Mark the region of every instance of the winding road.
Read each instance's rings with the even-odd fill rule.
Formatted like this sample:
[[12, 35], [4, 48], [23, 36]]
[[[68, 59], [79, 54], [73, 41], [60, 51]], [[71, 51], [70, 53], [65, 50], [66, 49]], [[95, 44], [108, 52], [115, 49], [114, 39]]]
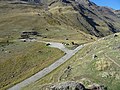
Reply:
[[76, 49], [72, 50], [67, 49], [62, 43], [48, 42], [41, 41], [37, 41], [37, 42], [50, 43], [50, 45], [48, 46], [52, 47], [57, 48], [65, 52], [66, 54], [55, 62], [49, 66], [40, 71], [34, 75], [30, 77], [27, 79], [26, 79], [23, 81], [8, 89], [9, 90], [22, 90], [20, 89], [40, 79], [54, 70], [64, 63], [68, 60], [74, 55], [81, 49], [85, 46], [82, 45], [77, 47]]

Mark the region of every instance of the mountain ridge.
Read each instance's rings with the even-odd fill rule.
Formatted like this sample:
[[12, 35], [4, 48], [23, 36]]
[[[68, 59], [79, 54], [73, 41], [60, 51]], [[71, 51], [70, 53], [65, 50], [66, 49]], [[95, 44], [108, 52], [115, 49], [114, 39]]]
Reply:
[[[55, 22], [59, 22], [59, 24], [55, 24], [61, 27], [63, 27], [63, 25], [59, 25], [60, 23], [64, 23], [63, 22], [68, 26], [73, 27], [80, 30], [81, 31], [94, 36], [98, 37], [102, 37], [113, 33], [120, 32], [120, 20], [119, 13], [117, 11], [107, 7], [98, 6], [94, 3], [89, 0], [6, 0], [9, 1], [15, 1], [15, 5], [18, 1], [18, 4], [24, 3], [25, 5], [26, 3], [20, 1], [24, 1], [29, 3], [27, 5], [30, 3], [28, 2], [32, 3], [33, 7], [35, 5], [40, 6], [44, 6], [44, 8], [47, 16], [48, 12], [52, 16], [48, 15], [49, 16], [55, 19]], [[45, 22], [49, 22], [47, 21], [45, 20]], [[40, 4], [40, 5], [38, 4], [39, 2]], [[11, 4], [13, 4], [12, 2]], [[20, 2], [22, 3], [19, 3]], [[52, 24], [51, 25], [52, 27]]]
[[[85, 0], [84, 1], [84, 2], [81, 0], [76, 1], [79, 3], [74, 2], [77, 0], [65, 0], [71, 2], [69, 3], [63, 2], [67, 4], [65, 5], [70, 5], [71, 3], [71, 5], [74, 9], [75, 10], [79, 12], [79, 15], [80, 13], [85, 20], [86, 20], [89, 25], [93, 27], [93, 31], [94, 29], [96, 33], [97, 31], [97, 33], [101, 31], [98, 31], [100, 30], [95, 28], [97, 27], [93, 25], [97, 22], [94, 22], [94, 18], [97, 19], [99, 19], [100, 22], [102, 20], [106, 25], [107, 23], [108, 28], [114, 33], [118, 31], [120, 31], [120, 30], [115, 30], [114, 26], [113, 24], [115, 23], [110, 23], [114, 21], [119, 22], [118, 19], [117, 15], [110, 9], [106, 7], [102, 7], [95, 5], [97, 4], [92, 3], [88, 0], [85, 1]], [[103, 36], [105, 35], [102, 35], [101, 32], [100, 35]], [[106, 18], [110, 20], [109, 21], [107, 20], [106, 19]], [[95, 32], [94, 35], [96, 36], [98, 35], [95, 35]]]

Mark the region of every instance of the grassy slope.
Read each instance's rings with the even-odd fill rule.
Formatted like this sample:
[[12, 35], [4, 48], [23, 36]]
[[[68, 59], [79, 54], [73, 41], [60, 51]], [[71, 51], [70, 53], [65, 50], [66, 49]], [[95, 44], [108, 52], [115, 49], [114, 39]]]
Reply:
[[[93, 43], [91, 43], [87, 45], [81, 50], [73, 57], [68, 61], [57, 69], [48, 75], [36, 82], [24, 88], [23, 90], [41, 90], [41, 89], [45, 90], [45, 87], [50, 84], [52, 83], [68, 81], [70, 80], [77, 81], [84, 83], [87, 86], [94, 83], [101, 84], [105, 84], [103, 85], [107, 86], [108, 90], [119, 90], [120, 88], [120, 33], [118, 37], [114, 37], [113, 35], [106, 37], [103, 41], [102, 39]], [[72, 67], [71, 71], [65, 72], [65, 71], [68, 66], [68, 65]], [[94, 55], [98, 56], [95, 58], [93, 58], [93, 54]]]
[[[92, 36], [86, 34], [82, 32], [78, 29], [71, 26], [67, 26], [65, 23], [61, 21], [61, 25], [59, 25], [59, 21], [56, 17], [54, 18], [49, 15], [50, 13], [42, 9], [42, 7], [38, 7], [30, 5], [8, 4], [7, 4], [3, 2], [1, 4], [0, 2], [0, 44], [5, 44], [0, 46], [0, 88], [3, 89], [7, 88], [12, 85], [22, 80], [49, 65], [59, 58], [63, 55], [63, 52], [60, 51], [56, 49], [49, 48], [44, 46], [44, 44], [38, 43], [26, 43], [14, 42], [8, 45], [4, 43], [1, 43], [2, 42], [7, 42], [7, 40], [12, 41], [13, 41], [17, 40], [20, 36], [22, 31], [30, 31], [34, 30], [39, 32], [43, 37], [47, 36], [47, 38], [36, 37], [38, 38], [49, 41], [56, 41], [70, 43], [73, 41], [81, 44], [82, 43], [90, 42], [95, 40], [96, 38]], [[67, 37], [70, 40], [66, 40]], [[40, 52], [37, 51], [41, 50], [40, 51]], [[40, 15], [37, 14], [39, 13]], [[43, 65], [40, 64], [42, 63]], [[32, 51], [32, 55], [31, 53]]]
[[[63, 10], [62, 13], [55, 13], [57, 12], [56, 10], [58, 9], [50, 9], [50, 12], [45, 11], [40, 8], [42, 7], [38, 7], [29, 5], [19, 5], [6, 4], [0, 3], [0, 41], [12, 40], [17, 39], [19, 38], [22, 31], [29, 31], [34, 30], [39, 32], [43, 36], [47, 36], [47, 40], [45, 37], [43, 40], [51, 41], [64, 42], [70, 43], [73, 41], [74, 41], [81, 44], [82, 43], [90, 42], [95, 40], [95, 37], [93, 37], [89, 35], [82, 32], [80, 31], [84, 31], [85, 28], [81, 27], [80, 26], [79, 22], [76, 20], [74, 20], [76, 16], [74, 15], [78, 15], [77, 12], [73, 12], [73, 10], [71, 7], [65, 8], [63, 6]], [[6, 85], [9, 84], [7, 87], [10, 85], [9, 82], [12, 82], [12, 77], [15, 78], [15, 82], [14, 83], [18, 82], [20, 80], [17, 78], [19, 78], [22, 79], [28, 76], [33, 74], [34, 70], [37, 71], [41, 69], [39, 68], [34, 68], [29, 71], [23, 74], [26, 76], [20, 78], [21, 76], [19, 71], [27, 71], [28, 70], [26, 70], [29, 66], [30, 68], [37, 64], [30, 65], [33, 63], [33, 59], [34, 57], [37, 58], [36, 61], [36, 63], [38, 62], [40, 57], [35, 57], [37, 54], [33, 55], [35, 54], [28, 53], [29, 56], [32, 56], [30, 57], [22, 57], [24, 56], [21, 51], [21, 56], [18, 57], [18, 53], [16, 49], [12, 57], [8, 58], [8, 55], [6, 58], [7, 61], [6, 62], [4, 60], [6, 54], [5, 52], [3, 56], [2, 54], [1, 57], [3, 59], [0, 59], [2, 63], [0, 66], [3, 67], [2, 65], [4, 65], [8, 66], [3, 69], [1, 69], [2, 72], [7, 72], [5, 73], [1, 73], [1, 75], [5, 75], [5, 79], [3, 76], [3, 79], [1, 81], [5, 80], [6, 82], [3, 83], [1, 82], [2, 85]], [[8, 61], [8, 60], [12, 58], [18, 58], [13, 60], [17, 60], [22, 63], [19, 63], [17, 63], [21, 65], [20, 66], [18, 65], [16, 66], [18, 71], [15, 72], [13, 76], [8, 71], [10, 71], [14, 70], [14, 68], [12, 69], [11, 70], [12, 67], [7, 64], [12, 63], [14, 63], [14, 61], [12, 62]], [[53, 78], [54, 80], [52, 80], [52, 79], [47, 81], [48, 78], [42, 81], [44, 82], [51, 82], [51, 80], [55, 82], [58, 80], [57, 75], [62, 75], [60, 74], [59, 73], [54, 76], [57, 78]], [[24, 46], [22, 43], [17, 43], [18, 47], [14, 46], [19, 49], [17, 50], [22, 50], [27, 52], [28, 51], [23, 49], [25, 48], [20, 46]], [[87, 69], [80, 70], [82, 71], [77, 74], [75, 75], [79, 75], [82, 72], [84, 77], [85, 71], [87, 71], [85, 70], [91, 71], [91, 69], [89, 70], [89, 66]], [[74, 59], [81, 58], [83, 54], [80, 51], [79, 53], [81, 53], [76, 55], [78, 56], [71, 58]], [[32, 58], [30, 62], [30, 63], [28, 63], [28, 67], [27, 68], [26, 63], [24, 63], [23, 64], [24, 60], [29, 60], [27, 59]], [[44, 50], [46, 50], [46, 47], [42, 47], [44, 55], [43, 56], [45, 59], [47, 54]], [[30, 48], [31, 46], [29, 45], [35, 46], [37, 50], [36, 44], [27, 44], [26, 47]], [[15, 44], [10, 44], [10, 46], [8, 45], [7, 47], [11, 50], [14, 45]], [[33, 52], [35, 50], [33, 46], [30, 50], [30, 52]], [[89, 60], [90, 57], [84, 57], [86, 58], [82, 60]], [[65, 64], [67, 65], [63, 67], [64, 70], [68, 65], [68, 63]], [[22, 65], [25, 66], [24, 70], [21, 69]], [[86, 62], [76, 62], [77, 64], [82, 63], [82, 64]], [[84, 51], [82, 52], [87, 53], [83, 50], [90, 49], [86, 47], [87, 48], [82, 50]], [[54, 55], [57, 54], [55, 49], [53, 56]], [[73, 69], [76, 74], [77, 71]], [[74, 77], [76, 77], [74, 75], [69, 78]], [[62, 54], [61, 52], [60, 56], [58, 56], [59, 58]], [[113, 56], [112, 57], [116, 55], [109, 54]], [[14, 77], [17, 76], [15, 75], [20, 76], [19, 77]], [[65, 40], [67, 38], [70, 40]], [[33, 70], [33, 72], [29, 72], [32, 70]], [[55, 60], [56, 59], [54, 59], [51, 63]], [[73, 60], [70, 62], [73, 63]], [[105, 30], [107, 29], [103, 27]], [[64, 78], [64, 74], [62, 77]], [[38, 83], [38, 84], [42, 83], [42, 82]], [[35, 88], [37, 87], [35, 84]], [[51, 54], [51, 52], [48, 53]], [[3, 63], [4, 63], [5, 62], [5, 64], [2, 64]], [[73, 67], [75, 65], [74, 63]], [[85, 67], [86, 66], [82, 67], [85, 68]], [[56, 72], [57, 71], [53, 72], [56, 73]], [[19, 80], [17, 81], [16, 80], [16, 79]], [[39, 13], [40, 15], [37, 14]], [[103, 22], [101, 25], [102, 26]], [[94, 49], [94, 44], [93, 47]], [[16, 55], [17, 57], [14, 56]], [[27, 62], [29, 61], [25, 61], [26, 62]], [[59, 68], [58, 71], [60, 70]], [[39, 85], [38, 86], [40, 89]], [[59, 14], [59, 18], [58, 16]]]
[[[59, 17], [55, 12], [53, 15], [52, 11], [49, 12], [42, 9], [42, 7], [38, 7], [29, 5], [22, 5], [8, 4], [4, 3], [6, 4], [0, 4], [0, 38], [9, 39], [14, 39], [19, 38], [22, 31], [30, 31], [34, 30], [39, 32], [43, 37], [47, 36], [47, 39], [60, 41], [59, 40], [65, 41], [66, 37], [67, 38], [71, 41], [71, 40], [75, 40], [80, 43], [82, 42], [82, 43], [94, 41], [95, 40], [90, 37], [95, 38], [82, 32], [79, 30], [82, 30], [82, 28], [73, 28], [74, 24], [72, 24], [73, 21], [70, 22], [66, 16], [71, 15], [68, 17], [72, 18], [70, 17], [75, 16], [69, 13], [72, 13], [67, 11], [65, 11], [65, 14], [61, 14]], [[38, 14], [39, 12], [39, 16]], [[78, 25], [79, 27], [79, 24]]]
[[48, 66], [53, 63], [53, 62], [65, 54], [61, 51], [57, 49], [48, 47], [41, 43], [35, 42], [15, 42], [13, 43], [8, 44], [2, 43], [0, 43], [0, 89], [4, 89], [9, 87], [9, 86], [13, 85], [18, 82], [19, 82], [24, 79], [34, 74], [44, 68]]

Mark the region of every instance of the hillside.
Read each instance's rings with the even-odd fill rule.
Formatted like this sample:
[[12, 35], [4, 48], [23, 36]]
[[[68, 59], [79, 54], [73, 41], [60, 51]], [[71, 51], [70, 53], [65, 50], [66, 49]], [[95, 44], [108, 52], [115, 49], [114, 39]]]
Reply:
[[[66, 41], [66, 39], [71, 41], [75, 41], [81, 43], [90, 42], [95, 40], [95, 37], [89, 35], [84, 32], [83, 32], [76, 27], [76, 28], [73, 27], [72, 22], [72, 21], [67, 20], [66, 16], [62, 15], [64, 16], [57, 17], [57, 15], [53, 14], [49, 11], [45, 11], [44, 6], [39, 6], [23, 4], [9, 4], [5, 2], [1, 2], [3, 3], [0, 3], [0, 18], [1, 16], [0, 23], [1, 23], [0, 28], [0, 36], [1, 40], [12, 40], [20, 38], [22, 32], [25, 31], [37, 31], [40, 35], [35, 38], [50, 39], [55, 40], [60, 41], [58, 40], [65, 41]], [[66, 19], [66, 20], [64, 19], [65, 17]], [[69, 10], [69, 7], [68, 8]]]
[[[112, 33], [119, 31], [120, 31], [119, 26], [119, 21], [120, 23], [119, 19], [120, 20], [115, 12], [115, 10], [111, 9], [112, 8], [98, 6], [94, 3], [89, 1], [90, 0], [38, 0], [45, 5], [46, 5], [46, 6], [51, 13], [56, 15], [57, 13], [57, 17], [61, 17], [61, 13], [63, 17], [67, 16], [68, 20], [68, 21], [72, 21], [73, 26], [79, 27], [80, 30], [84, 30], [83, 31], [88, 33], [99, 37], [100, 36], [104, 36], [109, 34]], [[52, 12], [51, 10], [52, 8]]]
[[50, 65], [62, 56], [65, 54], [61, 51], [57, 49], [48, 47], [44, 44], [39, 42], [10, 42], [8, 43], [0, 43], [0, 90], [4, 90], [9, 87], [10, 87], [15, 84], [33, 75], [39, 71]]
[[[18, 38], [21, 32], [24, 31], [30, 31], [32, 30], [37, 31], [42, 34], [43, 38], [47, 36], [48, 39], [62, 39], [62, 40], [67, 38], [71, 40], [75, 40], [75, 39], [79, 40], [83, 40], [83, 36], [85, 40], [85, 42], [89, 41], [93, 41], [94, 40], [90, 40], [89, 36], [84, 34], [88, 34], [93, 35], [98, 37], [102, 37], [120, 31], [120, 20], [114, 11], [115, 10], [109, 9], [111, 8], [97, 6], [97, 5], [93, 3], [88, 0], [76, 0], [78, 1], [70, 0], [46, 0], [40, 1], [44, 3], [42, 5], [38, 5], [37, 3], [37, 6], [32, 4], [33, 5], [27, 4], [16, 4], [8, 2], [4, 3], [6, 2], [0, 1], [2, 2], [0, 5], [0, 18], [1, 16], [0, 23], [1, 23], [0, 28], [1, 37], [0, 38], [5, 37], [5, 38], [9, 37], [9, 39], [16, 38]], [[10, 36], [12, 33], [12, 37]], [[8, 1], [10, 0], [6, 0]], [[23, 0], [25, 1], [27, 0]]]
[[[46, 45], [50, 44], [43, 44], [44, 41], [49, 42], [59, 42], [65, 45], [66, 48], [73, 49], [80, 45], [87, 45], [67, 62], [49, 75], [32, 85], [25, 88], [26, 89], [35, 89], [35, 90], [43, 88], [37, 84], [46, 84], [59, 82], [66, 80], [76, 80], [80, 81], [84, 78], [88, 80], [87, 82], [85, 81], [86, 86], [90, 83], [88, 82], [95, 83], [102, 83], [107, 86], [109, 90], [117, 90], [119, 87], [119, 46], [119, 42], [120, 22], [120, 14], [119, 10], [116, 10], [106, 7], [97, 6], [96, 4], [88, 0], [0, 0], [0, 89], [6, 89], [23, 80], [31, 76], [55, 62], [58, 59], [65, 55], [62, 51], [55, 48], [51, 48]], [[68, 73], [61, 72], [68, 66], [73, 67], [72, 72]], [[102, 78], [103, 73], [106, 76]], [[113, 35], [118, 32], [118, 35]], [[92, 56], [96, 57], [93, 60]], [[60, 80], [57, 76], [61, 75], [60, 76]], [[99, 39], [105, 37], [105, 39]], [[33, 41], [39, 41], [37, 42], [31, 42]], [[64, 77], [69, 76], [66, 78]]]
[[120, 86], [120, 48], [119, 43], [120, 45], [120, 33], [117, 33], [117, 35], [111, 35], [107, 37], [100, 39], [97, 41], [93, 43], [86, 44], [84, 48], [80, 51], [73, 57], [68, 61], [57, 69], [53, 71], [53, 72], [36, 82], [29, 85], [25, 88], [22, 89], [25, 90], [50, 90], [52, 89], [48, 89], [57, 83], [63, 83], [61, 82], [71, 81], [80, 82], [87, 87], [94, 84], [104, 85], [108, 89], [101, 89], [104, 90], [119, 90]]

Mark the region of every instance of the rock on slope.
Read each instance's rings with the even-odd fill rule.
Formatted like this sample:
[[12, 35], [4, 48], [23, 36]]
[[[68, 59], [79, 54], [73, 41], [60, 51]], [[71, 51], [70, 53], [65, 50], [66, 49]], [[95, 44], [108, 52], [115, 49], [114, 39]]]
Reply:
[[106, 87], [103, 85], [96, 85], [98, 84], [94, 85], [96, 84], [92, 85], [90, 85], [92, 86], [88, 88], [84, 88], [86, 87], [82, 84], [78, 82], [70, 81], [69, 82], [59, 83], [60, 84], [50, 85], [48, 86], [43, 88], [44, 90], [48, 89], [46, 90], [106, 90]]

